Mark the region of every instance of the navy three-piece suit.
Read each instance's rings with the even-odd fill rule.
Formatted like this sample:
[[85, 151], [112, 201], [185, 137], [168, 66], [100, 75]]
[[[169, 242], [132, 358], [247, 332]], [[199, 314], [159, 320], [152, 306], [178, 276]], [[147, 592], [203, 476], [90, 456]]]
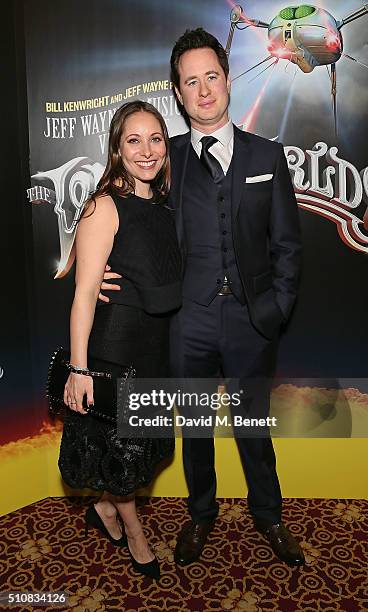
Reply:
[[[272, 377], [275, 368], [276, 352], [280, 327], [288, 319], [296, 299], [300, 260], [300, 240], [297, 205], [282, 145], [242, 131], [234, 126], [234, 148], [230, 166], [221, 183], [216, 184], [192, 148], [190, 132], [172, 138], [170, 142], [172, 177], [170, 204], [175, 210], [177, 231], [183, 259], [183, 306], [173, 320], [171, 328], [171, 359], [173, 376], [184, 378], [209, 378], [221, 375], [227, 378]], [[275, 457], [270, 436], [258, 438], [238, 438], [237, 442], [248, 484], [248, 505], [255, 522], [261, 527], [280, 522], [282, 500], [275, 465]], [[188, 506], [194, 522], [214, 519], [217, 513], [213, 438], [183, 438], [184, 469], [189, 489]], [[217, 295], [225, 281], [230, 283], [231, 295]]]

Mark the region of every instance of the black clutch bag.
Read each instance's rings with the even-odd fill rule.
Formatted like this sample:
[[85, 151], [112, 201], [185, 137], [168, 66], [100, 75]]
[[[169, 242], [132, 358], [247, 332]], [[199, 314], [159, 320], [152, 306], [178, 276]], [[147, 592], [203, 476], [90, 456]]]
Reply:
[[[121, 366], [97, 359], [89, 357], [88, 362], [89, 375], [93, 378], [94, 396], [94, 406], [88, 406], [84, 397], [83, 406], [90, 415], [111, 423], [117, 423], [117, 417], [126, 411], [130, 393], [133, 387], [133, 383], [136, 373], [132, 366]], [[65, 385], [70, 373], [69, 365], [70, 353], [60, 346], [52, 355], [49, 367], [46, 393], [50, 414], [54, 416], [63, 416], [65, 409], [70, 409], [63, 401]]]

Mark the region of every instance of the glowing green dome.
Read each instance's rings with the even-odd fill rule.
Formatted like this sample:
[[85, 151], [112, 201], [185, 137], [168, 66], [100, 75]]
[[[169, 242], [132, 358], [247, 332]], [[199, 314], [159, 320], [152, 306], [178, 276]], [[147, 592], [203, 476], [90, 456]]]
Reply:
[[301, 5], [300, 7], [296, 8], [295, 13], [295, 18], [297, 19], [305, 17], [310, 15], [314, 13], [316, 9], [313, 6], [309, 5]]
[[295, 9], [294, 7], [289, 7], [282, 9], [279, 14], [279, 16], [283, 19], [288, 20], [292, 20], [294, 19]]
[[308, 16], [312, 14], [316, 11], [315, 7], [308, 5], [302, 5], [298, 7], [287, 7], [281, 10], [279, 14], [279, 17], [285, 20], [291, 20], [303, 18]]

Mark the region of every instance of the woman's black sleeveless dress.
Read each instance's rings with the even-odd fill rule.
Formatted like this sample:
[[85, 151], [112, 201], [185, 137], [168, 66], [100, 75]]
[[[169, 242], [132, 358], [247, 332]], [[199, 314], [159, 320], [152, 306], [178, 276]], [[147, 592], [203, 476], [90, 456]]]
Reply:
[[[136, 370], [138, 378], [164, 378], [169, 376], [169, 326], [171, 315], [181, 304], [181, 261], [172, 210], [165, 206], [134, 195], [124, 198], [113, 195], [119, 218], [119, 226], [108, 262], [113, 271], [122, 274], [122, 279], [112, 281], [122, 287], [120, 291], [104, 291], [110, 298], [109, 304], [98, 302], [89, 341], [88, 354], [96, 358], [123, 366], [132, 365]], [[127, 439], [118, 437], [117, 427], [88, 415], [84, 415], [68, 410], [65, 419], [60, 451], [59, 466], [64, 481], [73, 488], [88, 488], [107, 491], [116, 495], [126, 495], [150, 483], [159, 462], [174, 452], [174, 438], [143, 438]]]

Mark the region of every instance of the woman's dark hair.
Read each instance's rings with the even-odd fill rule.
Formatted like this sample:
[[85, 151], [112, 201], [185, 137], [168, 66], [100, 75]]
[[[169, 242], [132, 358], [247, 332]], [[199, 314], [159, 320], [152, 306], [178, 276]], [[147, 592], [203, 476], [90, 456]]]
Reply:
[[226, 79], [228, 77], [229, 69], [228, 57], [222, 45], [213, 35], [201, 28], [198, 28], [193, 30], [186, 30], [184, 34], [177, 40], [173, 48], [170, 62], [171, 68], [171, 79], [173, 84], [180, 92], [180, 80], [178, 66], [180, 58], [185, 52], [193, 49], [208, 48], [212, 49], [216, 54], [220, 64], [224, 71]]
[[106, 167], [94, 193], [91, 197], [90, 202], [95, 200], [96, 197], [115, 193], [121, 196], [126, 197], [129, 193], [134, 193], [135, 187], [134, 179], [124, 166], [122, 160], [119, 149], [122, 135], [125, 123], [128, 117], [138, 112], [145, 112], [150, 113], [156, 117], [161, 127], [166, 147], [166, 156], [162, 167], [151, 184], [157, 203], [159, 203], [166, 200], [170, 186], [169, 138], [167, 128], [164, 119], [154, 106], [146, 102], [138, 100], [126, 103], [119, 108], [115, 113], [111, 122], [109, 135], [108, 156]]

